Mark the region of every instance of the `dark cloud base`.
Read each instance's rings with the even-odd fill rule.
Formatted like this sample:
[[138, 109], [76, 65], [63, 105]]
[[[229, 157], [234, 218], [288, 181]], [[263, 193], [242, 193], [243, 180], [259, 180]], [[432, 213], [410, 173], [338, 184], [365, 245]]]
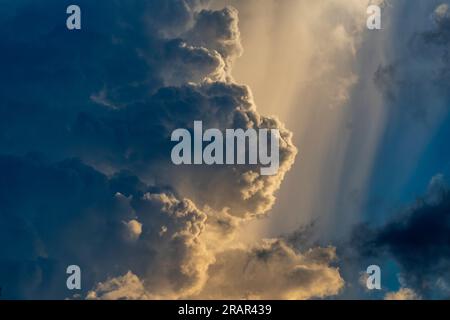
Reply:
[[352, 243], [360, 258], [383, 263], [390, 260], [395, 261], [400, 267], [399, 277], [402, 285], [412, 289], [424, 298], [450, 298], [449, 284], [450, 274], [450, 191], [442, 176], [438, 175], [432, 179], [427, 194], [419, 199], [403, 212], [381, 227], [375, 228], [366, 225], [358, 227], [354, 232]]

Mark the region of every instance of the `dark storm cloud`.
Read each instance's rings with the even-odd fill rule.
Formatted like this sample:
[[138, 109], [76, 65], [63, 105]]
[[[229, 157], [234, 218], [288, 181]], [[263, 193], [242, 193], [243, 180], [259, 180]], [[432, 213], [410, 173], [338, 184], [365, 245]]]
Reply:
[[[149, 187], [136, 176], [122, 172], [118, 166], [110, 170], [111, 178], [82, 162], [91, 159], [63, 160], [71, 156], [84, 157], [86, 148], [99, 165], [108, 165], [108, 157], [118, 164], [124, 144], [134, 148], [145, 139], [148, 157], [160, 147], [163, 153], [162, 140], [168, 137], [158, 131], [162, 117], [153, 117], [153, 113], [140, 114], [156, 121], [143, 123], [131, 112], [114, 111], [147, 99], [168, 82], [163, 78], [171, 68], [187, 67], [180, 82], [201, 80], [221, 64], [221, 57], [201, 48], [188, 47], [179, 40], [159, 37], [159, 29], [172, 33], [190, 22], [194, 11], [187, 5], [195, 1], [165, 1], [79, 1], [83, 19], [82, 32], [68, 32], [65, 27], [65, 9], [69, 3], [65, 1], [47, 1], [45, 5], [30, 1], [11, 2], [4, 5], [11, 14], [2, 17], [0, 56], [2, 67], [0, 78], [1, 103], [0, 108], [0, 148], [2, 153], [21, 155], [31, 151], [51, 159], [50, 163], [34, 157], [1, 156], [0, 209], [0, 279], [4, 296], [10, 298], [64, 298], [70, 294], [65, 287], [65, 268], [71, 264], [78, 264], [83, 270], [82, 297], [100, 281], [130, 272], [147, 281], [158, 294], [169, 296], [196, 286], [204, 271], [197, 268], [209, 265], [199, 252], [202, 246], [193, 240], [201, 233], [206, 216], [191, 202], [178, 198], [161, 187]], [[108, 118], [111, 129], [94, 125], [101, 123], [87, 120]], [[122, 120], [126, 126], [122, 131], [119, 116], [130, 117]], [[160, 27], [170, 15], [167, 28]], [[170, 101], [172, 92], [168, 92], [164, 98]], [[149, 9], [157, 11], [147, 17]], [[110, 153], [102, 153], [109, 148]]]
[[80, 1], [79, 5], [83, 8], [83, 32], [70, 32], [65, 27], [65, 1], [51, 1], [43, 5], [35, 3], [17, 4], [16, 14], [2, 23], [0, 48], [2, 65], [0, 77], [0, 91], [2, 98], [0, 109], [0, 146], [4, 152], [28, 152], [32, 148], [37, 151], [44, 151], [48, 154], [58, 154], [64, 147], [64, 140], [68, 139], [68, 129], [82, 111], [96, 114], [104, 112], [105, 106], [122, 107], [134, 102], [140, 102], [151, 96], [158, 88], [167, 85], [201, 81], [216, 69], [221, 67], [221, 57], [201, 48], [187, 47], [181, 40], [160, 38], [147, 24], [157, 27], [160, 22], [146, 19], [145, 13], [152, 8], [151, 17], [168, 16], [167, 10], [179, 9], [170, 12], [172, 19], [186, 22], [193, 13], [184, 1], [102, 1], [98, 2]]
[[413, 289], [425, 298], [450, 297], [450, 189], [441, 176], [435, 176], [430, 183], [427, 194], [419, 199], [402, 213], [380, 228], [375, 229], [365, 225], [356, 230], [353, 242], [362, 256], [382, 260], [387, 258], [395, 260], [401, 266], [401, 278], [405, 285]]
[[[267, 211], [275, 201], [271, 191], [278, 188], [282, 178], [292, 163], [295, 153], [290, 134], [278, 120], [261, 116], [256, 112], [249, 89], [231, 82], [229, 72], [233, 61], [241, 51], [236, 9], [228, 8], [219, 11], [203, 10], [196, 6], [203, 1], [170, 0], [166, 1], [102, 1], [95, 3], [81, 1], [83, 24], [81, 32], [66, 31], [64, 21], [65, 4], [54, 0], [44, 6], [23, 2], [15, 5], [15, 14], [2, 21], [7, 28], [17, 30], [21, 37], [15, 38], [5, 34], [1, 47], [2, 57], [5, 67], [0, 76], [0, 90], [4, 99], [0, 109], [0, 148], [3, 153], [24, 154], [28, 152], [40, 152], [55, 161], [70, 157], [76, 157], [99, 170], [108, 173], [128, 168], [148, 182], [161, 178], [163, 184], [172, 184], [173, 175], [184, 179], [175, 178], [177, 186], [188, 183], [188, 195], [219, 209], [230, 205], [237, 215], [256, 214]], [[171, 131], [180, 127], [191, 127], [194, 120], [203, 120], [206, 126], [220, 128], [280, 128], [282, 138], [280, 175], [266, 179], [248, 174], [242, 180], [242, 175], [252, 169], [246, 166], [237, 171], [230, 167], [217, 170], [216, 179], [211, 179], [210, 168], [175, 170], [168, 157], [171, 146], [169, 142]], [[224, 181], [223, 185], [235, 191], [230, 193], [230, 198], [207, 196], [201, 191]], [[192, 189], [190, 173], [195, 175], [199, 185]], [[34, 29], [32, 24], [44, 17], [46, 22]], [[160, 18], [170, 13], [173, 17], [165, 23]], [[231, 198], [241, 200], [229, 202]], [[94, 20], [94, 12], [99, 15]]]
[[[173, 233], [177, 229], [169, 223], [172, 217], [164, 216], [157, 202], [152, 198], [163, 194], [161, 190], [147, 187], [135, 177], [122, 173], [110, 178], [74, 159], [52, 164], [30, 155], [22, 158], [9, 156], [0, 156], [0, 168], [2, 179], [0, 183], [1, 217], [0, 222], [0, 237], [2, 245], [0, 249], [0, 282], [5, 290], [4, 295], [9, 298], [31, 298], [37, 295], [41, 298], [51, 298], [60, 297], [65, 294], [65, 269], [68, 265], [75, 264], [82, 266], [84, 291], [93, 286], [98, 277], [112, 276], [118, 272], [125, 273], [130, 269], [141, 275], [146, 272], [145, 267], [151, 265], [157, 250], [151, 243], [162, 243], [154, 241], [163, 225], [169, 226], [168, 233]], [[127, 224], [130, 221], [148, 222], [149, 218], [152, 222], [136, 237], [140, 239], [137, 244], [130, 240]], [[182, 219], [188, 219], [189, 215]]]
[[139, 277], [146, 279], [146, 284], [159, 294], [163, 294], [166, 287], [182, 290], [196, 285], [204, 271], [199, 268], [206, 262], [198, 257], [202, 255], [202, 244], [195, 242], [204, 227], [207, 216], [188, 200], [178, 200], [174, 193], [167, 189], [146, 186], [135, 177], [123, 172], [109, 178], [75, 159], [51, 164], [30, 155], [25, 157], [0, 156], [0, 171], [2, 178], [0, 185], [1, 217], [0, 222], [0, 280], [6, 298], [57, 298], [67, 296], [65, 267], [72, 264], [79, 265], [83, 271], [83, 285], [81, 293], [86, 294], [99, 280], [132, 272]]

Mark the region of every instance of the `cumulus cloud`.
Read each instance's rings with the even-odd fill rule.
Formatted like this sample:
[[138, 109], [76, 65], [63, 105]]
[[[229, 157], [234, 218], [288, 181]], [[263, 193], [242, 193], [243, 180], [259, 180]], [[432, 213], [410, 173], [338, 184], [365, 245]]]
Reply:
[[[71, 138], [82, 151], [76, 154], [85, 161], [98, 168], [106, 167], [116, 169], [125, 169], [140, 173], [143, 179], [149, 181], [155, 178], [162, 183], [173, 185], [195, 201], [218, 210], [229, 209], [230, 214], [243, 217], [261, 215], [268, 211], [274, 203], [274, 191], [278, 189], [285, 174], [293, 164], [297, 150], [292, 142], [292, 135], [278, 119], [258, 115], [249, 88], [231, 83], [216, 82], [178, 87], [161, 88], [157, 93], [144, 103], [135, 104], [120, 110], [112, 110], [101, 118], [85, 113], [78, 115], [71, 131], [76, 138]], [[281, 138], [280, 143], [280, 166], [277, 174], [272, 176], [260, 176], [258, 165], [248, 166], [174, 166], [170, 159], [171, 144], [167, 143], [173, 130], [180, 128], [193, 129], [194, 120], [203, 120], [203, 128], [216, 128], [223, 130], [230, 128], [279, 129]], [[228, 190], [226, 195], [218, 190]]]
[[[3, 178], [1, 185], [2, 217], [0, 225], [2, 243], [16, 243], [10, 246], [3, 245], [0, 252], [1, 268], [1, 282], [9, 288], [11, 297], [33, 297], [34, 290], [46, 289], [39, 295], [44, 298], [59, 297], [64, 291], [61, 272], [48, 272], [72, 264], [78, 264], [83, 269], [83, 282], [87, 289], [98, 281], [131, 271], [155, 291], [155, 296], [172, 297], [194, 290], [204, 282], [204, 275], [210, 259], [202, 242], [198, 240], [208, 216], [187, 199], [179, 199], [171, 191], [146, 186], [133, 177], [123, 173], [110, 178], [76, 160], [69, 160], [54, 164], [48, 164], [30, 157], [23, 158], [2, 156], [0, 160]], [[35, 282], [18, 284], [35, 274]], [[122, 282], [131, 277], [124, 277]], [[18, 271], [12, 272], [17, 267]]]
[[288, 299], [293, 300], [315, 298], [321, 298], [338, 294], [342, 288], [344, 282], [337, 268], [330, 266], [336, 258], [334, 248], [314, 248], [302, 253], [296, 251], [283, 240], [274, 239], [265, 241], [250, 248], [239, 248], [225, 251], [216, 256], [216, 261], [209, 269], [209, 278], [204, 288], [198, 296], [199, 298], [214, 299]]
[[[279, 238], [248, 246], [239, 245], [234, 241], [241, 224], [267, 213], [275, 203], [275, 194], [294, 161], [297, 151], [292, 141], [292, 135], [277, 118], [259, 115], [249, 87], [234, 82], [231, 75], [232, 64], [242, 51], [238, 26], [238, 11], [230, 7], [218, 10], [205, 9], [207, 1], [193, 0], [79, 2], [85, 16], [97, 12], [103, 12], [102, 19], [86, 19], [81, 33], [71, 33], [56, 25], [65, 1], [54, 0], [40, 6], [26, 0], [8, 4], [16, 13], [1, 18], [2, 25], [26, 32], [14, 38], [2, 33], [1, 57], [6, 63], [0, 78], [0, 92], [5, 99], [0, 108], [0, 172], [3, 178], [0, 183], [0, 280], [9, 298], [67, 298], [64, 271], [67, 265], [76, 264], [82, 268], [82, 296], [92, 299], [170, 299], [200, 297], [238, 297], [303, 299], [337, 294], [343, 285], [338, 269], [332, 266], [335, 256], [334, 248], [317, 248], [299, 252]], [[222, 130], [234, 128], [276, 129], [280, 131], [280, 168], [275, 176], [260, 176], [259, 166], [174, 166], [170, 160], [170, 133], [177, 128], [192, 128], [194, 120], [202, 120], [204, 125]], [[40, 22], [44, 16], [46, 23], [28, 32], [30, 11]], [[242, 270], [242, 281], [234, 274], [234, 270]]]
[[134, 240], [138, 239], [142, 232], [142, 224], [138, 222], [139, 221], [133, 219], [128, 222], [125, 223], [127, 230], [127, 235], [129, 239], [133, 241]]
[[385, 300], [419, 300], [419, 296], [412, 290], [408, 288], [402, 288], [395, 292], [390, 292], [385, 295]]
[[144, 287], [141, 281], [137, 276], [130, 272], [129, 272], [123, 276], [111, 279], [103, 283], [98, 283], [96, 286], [95, 291], [90, 291], [87, 296], [87, 299], [93, 300], [97, 299], [108, 300], [146, 300], [151, 299]]
[[[336, 258], [334, 248], [313, 248], [303, 253], [297, 252], [284, 241], [276, 239], [266, 240], [254, 246], [247, 248], [228, 249], [216, 255], [215, 260], [208, 268], [206, 282], [198, 292], [183, 295], [182, 298], [197, 299], [288, 299], [292, 300], [318, 298], [337, 295], [343, 287], [344, 282], [339, 273], [339, 268], [330, 266]], [[147, 288], [140, 278], [130, 272], [122, 276], [116, 277], [99, 284], [87, 294], [89, 299], [153, 299], [168, 298], [152, 287]]]
[[231, 72], [232, 62], [241, 55], [243, 50], [241, 45], [240, 36], [240, 32], [238, 26], [238, 11], [232, 7], [227, 7], [224, 9], [219, 11], [215, 10], [203, 10], [196, 15], [195, 23], [193, 28], [187, 32], [185, 36], [187, 40], [197, 46], [204, 47], [217, 52], [223, 57], [226, 63], [227, 70]]

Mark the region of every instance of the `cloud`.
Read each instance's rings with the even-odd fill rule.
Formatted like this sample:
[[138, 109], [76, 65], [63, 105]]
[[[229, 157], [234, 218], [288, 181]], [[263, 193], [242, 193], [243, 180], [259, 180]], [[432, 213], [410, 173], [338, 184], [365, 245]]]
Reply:
[[[229, 76], [232, 60], [239, 55], [241, 50], [236, 10], [231, 8], [214, 11], [187, 6], [178, 6], [179, 1], [171, 0], [176, 10], [170, 5], [161, 5], [163, 12], [147, 12], [147, 6], [134, 3], [129, 7], [124, 5], [102, 4], [91, 10], [112, 12], [99, 22], [85, 27], [86, 31], [77, 36], [60, 30], [53, 35], [49, 26], [43, 46], [33, 43], [31, 39], [25, 39], [22, 44], [14, 42], [5, 44], [6, 52], [17, 52], [19, 62], [16, 57], [4, 74], [5, 103], [1, 108], [0, 148], [6, 153], [23, 154], [32, 151], [44, 153], [48, 158], [55, 161], [68, 157], [76, 157], [108, 175], [126, 168], [148, 183], [157, 180], [181, 190], [196, 202], [221, 210], [227, 207], [234, 216], [262, 215], [273, 206], [275, 192], [293, 163], [297, 151], [292, 142], [292, 134], [275, 118], [261, 116], [257, 111], [249, 88], [232, 82]], [[180, 127], [192, 127], [194, 120], [202, 120], [205, 126], [219, 128], [279, 128], [282, 139], [280, 146], [280, 169], [278, 175], [270, 177], [259, 176], [257, 167], [193, 167], [174, 168], [169, 159], [171, 145], [168, 141], [171, 131]], [[153, 15], [163, 14], [168, 7], [178, 12], [183, 7], [187, 11], [180, 15], [186, 19], [184, 32], [179, 31], [180, 38], [161, 38], [146, 32], [146, 25], [151, 24], [163, 31], [165, 27], [153, 21]], [[230, 197], [223, 197], [223, 192], [211, 192], [207, 195], [202, 190], [212, 190], [218, 188], [229, 190]], [[58, 50], [62, 41], [65, 45], [64, 49], [75, 52], [75, 57], [66, 60], [66, 50]], [[17, 28], [24, 18], [20, 13], [12, 23]], [[26, 45], [34, 47], [35, 57], [27, 54]], [[53, 92], [51, 96], [42, 96], [41, 92]], [[20, 91], [28, 92], [25, 101]], [[52, 2], [49, 6], [54, 11], [56, 4]], [[133, 6], [137, 6], [141, 11], [134, 12]], [[38, 62], [35, 56], [46, 57]], [[17, 117], [19, 112], [30, 116]], [[127, 25], [134, 13], [135, 19]], [[160, 6], [153, 5], [152, 9], [157, 10]], [[37, 83], [35, 79], [48, 79]], [[149, 19], [145, 22], [141, 21], [144, 16]], [[98, 52], [108, 53], [98, 57]], [[52, 74], [52, 70], [58, 70], [58, 74]]]
[[[13, 37], [1, 32], [0, 57], [6, 64], [0, 76], [0, 93], [5, 100], [0, 107], [0, 238], [0, 282], [7, 298], [18, 299], [28, 298], [55, 299], [72, 297], [65, 287], [67, 265], [78, 264], [82, 271], [82, 297], [93, 299], [169, 299], [215, 296], [223, 289], [222, 297], [259, 297], [300, 298], [323, 297], [336, 294], [344, 284], [338, 269], [332, 266], [335, 257], [334, 248], [314, 248], [304, 252], [296, 251], [281, 240], [263, 240], [259, 244], [244, 246], [235, 242], [242, 224], [266, 214], [275, 203], [275, 194], [294, 161], [297, 151], [292, 141], [292, 135], [278, 119], [259, 115], [249, 87], [234, 82], [231, 75], [232, 64], [242, 51], [238, 26], [238, 11], [230, 7], [218, 10], [205, 9], [208, 1], [192, 0], [79, 2], [84, 16], [82, 32], [69, 32], [57, 24], [66, 2], [53, 0], [39, 6], [26, 0], [7, 4], [14, 13], [1, 18], [2, 30], [15, 29], [21, 36]], [[275, 176], [260, 176], [258, 166], [174, 166], [170, 160], [170, 132], [179, 127], [191, 128], [194, 120], [202, 120], [205, 126], [219, 128], [274, 128], [280, 131], [280, 169]], [[239, 282], [232, 270], [245, 267], [243, 281]], [[37, 28], [30, 28], [30, 21], [42, 21]], [[95, 13], [103, 15], [98, 19], [88, 19]], [[267, 278], [274, 282], [273, 292], [267, 292], [272, 287]]]
[[209, 277], [204, 289], [198, 294], [198, 298], [215, 299], [287, 299], [296, 300], [300, 299], [321, 298], [338, 294], [342, 288], [344, 283], [337, 268], [330, 266], [336, 257], [334, 248], [314, 248], [302, 253], [297, 252], [283, 240], [275, 239], [266, 239], [261, 243], [250, 248], [244, 248], [225, 251], [217, 255], [216, 261], [209, 269]]
[[137, 276], [130, 272], [129, 272], [123, 276], [115, 278], [109, 280], [104, 283], [98, 283], [96, 287], [95, 291], [90, 291], [87, 296], [87, 299], [93, 300], [97, 299], [110, 300], [146, 300], [151, 299], [144, 287], [141, 281]]
[[378, 228], [371, 228], [367, 226], [357, 229], [354, 241], [363, 257], [370, 257], [380, 259], [390, 258], [395, 260], [401, 268], [402, 283], [424, 298], [449, 297], [448, 286], [450, 259], [450, 253], [449, 248], [450, 240], [449, 236], [450, 232], [450, 190], [441, 175], [437, 175], [430, 182], [427, 193], [403, 212], [393, 218], [383, 226]]
[[[1, 156], [0, 161], [4, 179], [1, 184], [2, 213], [0, 226], [2, 243], [15, 244], [1, 247], [0, 253], [1, 267], [0, 278], [12, 297], [32, 298], [35, 290], [46, 289], [39, 293], [42, 298], [53, 298], [65, 293], [62, 280], [63, 272], [48, 272], [74, 263], [82, 267], [84, 290], [94, 286], [99, 279], [111, 277], [131, 270], [161, 296], [176, 297], [179, 292], [187, 293], [203, 283], [209, 258], [204, 246], [198, 239], [205, 226], [207, 215], [186, 199], [180, 199], [170, 192], [143, 185], [133, 177], [127, 177], [124, 173], [110, 178], [76, 160], [67, 160], [61, 163], [47, 164], [28, 157], [22, 158]], [[21, 286], [16, 282], [26, 278], [27, 269], [40, 276], [35, 279], [36, 283], [25, 283]], [[130, 187], [136, 189], [132, 194], [125, 191]], [[14, 272], [6, 272], [15, 266], [19, 270]], [[135, 184], [130, 186], [130, 180], [135, 180]], [[45, 275], [53, 278], [49, 279], [41, 278]]]
[[[405, 113], [422, 122], [429, 123], [447, 110], [449, 75], [450, 66], [447, 54], [447, 44], [449, 39], [450, 25], [450, 17], [447, 4], [440, 4], [431, 13], [432, 23], [422, 27], [421, 31], [416, 31], [406, 37], [407, 42], [397, 50], [392, 51], [389, 58], [392, 62], [379, 66], [374, 76], [375, 83], [386, 98], [388, 104], [403, 114]], [[416, 21], [423, 21], [423, 10], [417, 13]], [[405, 38], [403, 26], [398, 32]]]
[[[336, 259], [334, 248], [315, 248], [302, 253], [297, 252], [282, 240], [272, 239], [267, 239], [250, 248], [228, 249], [216, 255], [215, 260], [208, 268], [208, 278], [202, 289], [193, 294], [181, 296], [190, 299], [285, 299], [295, 300], [300, 299], [321, 298], [338, 294], [343, 287], [344, 282], [339, 273], [338, 269], [329, 265]], [[89, 299], [156, 299], [167, 298], [167, 296], [161, 296], [160, 292], [153, 287], [147, 288], [140, 278], [129, 272], [123, 276], [116, 277], [99, 284], [87, 294]]]
[[191, 43], [200, 47], [205, 47], [217, 52], [224, 58], [228, 71], [231, 71], [232, 63], [242, 54], [243, 50], [240, 39], [240, 32], [238, 26], [238, 11], [232, 7], [227, 7], [222, 10], [203, 10], [196, 15], [194, 27], [186, 33], [184, 37]]
[[[76, 154], [89, 164], [101, 169], [105, 167], [115, 170], [125, 169], [137, 172], [146, 181], [156, 179], [162, 183], [171, 185], [202, 205], [207, 205], [217, 210], [230, 209], [230, 214], [242, 217], [251, 215], [255, 216], [263, 214], [271, 208], [275, 200], [273, 194], [278, 188], [286, 173], [293, 164], [297, 151], [292, 142], [292, 135], [281, 122], [274, 118], [261, 116], [257, 112], [248, 87], [230, 83], [215, 82], [179, 87], [167, 87], [161, 89], [144, 103], [135, 104], [120, 110], [110, 110], [104, 117], [95, 117], [86, 113], [80, 114], [71, 129], [73, 136], [68, 139], [78, 144], [72, 149], [83, 149]], [[195, 120], [201, 119], [205, 128], [218, 128], [222, 130], [229, 128], [278, 128], [281, 136], [280, 147], [280, 168], [275, 176], [259, 176], [259, 166], [174, 166], [170, 159], [170, 133], [177, 128], [192, 128]], [[218, 190], [229, 190], [226, 195]], [[210, 190], [206, 194], [203, 190]]]
[[386, 300], [418, 300], [420, 299], [418, 295], [412, 290], [408, 288], [402, 288], [395, 292], [390, 292], [386, 294], [385, 299]]
[[142, 224], [137, 221], [138, 220], [133, 219], [128, 222], [124, 222], [125, 226], [126, 224], [127, 231], [127, 235], [130, 240], [133, 241], [138, 239], [142, 232]]

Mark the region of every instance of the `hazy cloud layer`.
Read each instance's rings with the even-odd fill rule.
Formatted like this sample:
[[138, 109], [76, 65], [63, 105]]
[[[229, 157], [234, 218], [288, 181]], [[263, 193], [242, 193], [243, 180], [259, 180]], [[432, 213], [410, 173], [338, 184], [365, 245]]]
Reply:
[[[404, 26], [400, 25], [397, 27], [399, 35], [395, 35], [391, 41], [395, 40], [406, 27], [415, 20], [420, 29], [411, 27], [412, 33], [408, 30], [406, 38], [401, 41], [402, 45], [388, 54], [390, 60], [388, 64], [380, 65], [375, 74], [375, 82], [387, 99], [387, 104], [392, 108], [391, 112], [409, 116], [421, 122], [431, 125], [437, 116], [441, 116], [448, 106], [449, 73], [448, 43], [450, 32], [450, 14], [448, 4], [433, 5], [432, 1], [423, 8], [426, 9], [416, 12], [413, 19], [408, 19]], [[397, 5], [397, 11], [406, 10], [407, 2], [403, 5]], [[424, 13], [430, 14], [424, 17]]]

